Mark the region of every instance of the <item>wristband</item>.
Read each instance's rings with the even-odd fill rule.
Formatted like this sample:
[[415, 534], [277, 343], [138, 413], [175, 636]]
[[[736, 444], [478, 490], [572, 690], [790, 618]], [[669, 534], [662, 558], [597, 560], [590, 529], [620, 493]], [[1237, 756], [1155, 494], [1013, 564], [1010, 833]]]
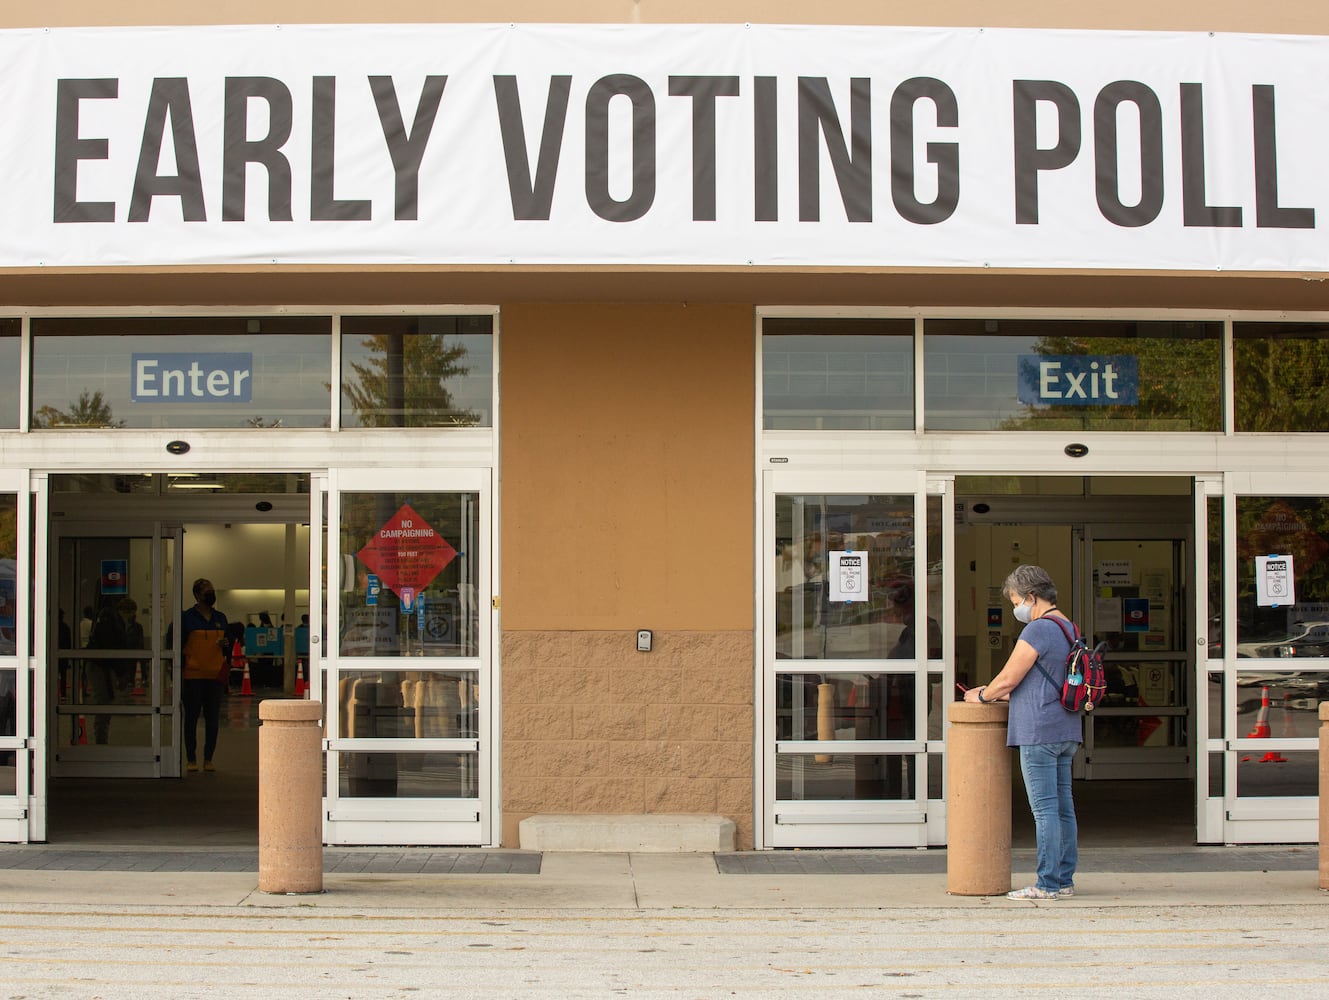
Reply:
[[979, 703], [988, 704], [987, 700], [983, 698], [983, 693], [985, 689], [985, 685], [984, 687], [979, 687], [977, 691], [977, 695]]

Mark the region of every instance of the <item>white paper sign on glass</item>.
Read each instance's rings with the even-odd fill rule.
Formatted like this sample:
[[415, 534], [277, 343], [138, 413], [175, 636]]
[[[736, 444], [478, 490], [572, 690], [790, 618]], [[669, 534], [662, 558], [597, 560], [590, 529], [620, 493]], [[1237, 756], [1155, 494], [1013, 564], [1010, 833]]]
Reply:
[[1275, 607], [1295, 604], [1294, 559], [1290, 553], [1256, 557], [1256, 571], [1257, 605]]
[[868, 566], [869, 560], [867, 551], [830, 551], [830, 588], [829, 601], [836, 602], [866, 601], [869, 596], [868, 582], [869, 578]]

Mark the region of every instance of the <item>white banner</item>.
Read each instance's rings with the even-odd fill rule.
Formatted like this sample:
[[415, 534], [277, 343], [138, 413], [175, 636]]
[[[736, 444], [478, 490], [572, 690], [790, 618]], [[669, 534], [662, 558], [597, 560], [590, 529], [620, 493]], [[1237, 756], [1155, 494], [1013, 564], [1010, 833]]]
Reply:
[[34, 30], [0, 31], [0, 186], [5, 202], [0, 258], [3, 267], [267, 263], [624, 264], [1090, 268], [1329, 271], [1325, 165], [1329, 158], [1329, 38], [1165, 33], [795, 26], [348, 25]]

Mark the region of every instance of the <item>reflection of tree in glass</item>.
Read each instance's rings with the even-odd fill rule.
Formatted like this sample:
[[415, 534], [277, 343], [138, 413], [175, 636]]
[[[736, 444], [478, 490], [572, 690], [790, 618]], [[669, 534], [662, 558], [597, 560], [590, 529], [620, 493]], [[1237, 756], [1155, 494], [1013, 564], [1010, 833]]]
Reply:
[[106, 403], [101, 390], [92, 391], [83, 390], [76, 401], [71, 402], [67, 412], [48, 405], [41, 406], [34, 412], [33, 426], [41, 428], [72, 427], [124, 427], [124, 420], [114, 420], [110, 405]]
[[[1315, 606], [1329, 603], [1329, 497], [1239, 497], [1237, 507], [1237, 581], [1239, 639], [1282, 638], [1289, 635], [1289, 620], [1300, 619], [1322, 624], [1323, 614]], [[1289, 554], [1293, 557], [1296, 605], [1289, 608], [1262, 607], [1256, 605], [1256, 555]], [[1324, 654], [1307, 647], [1312, 655]]]
[[369, 336], [359, 343], [370, 352], [366, 361], [350, 363], [357, 380], [346, 380], [343, 390], [361, 426], [475, 426], [480, 418], [476, 412], [456, 408], [446, 384], [448, 380], [465, 376], [471, 370], [461, 362], [468, 351], [462, 343], [449, 344], [445, 335], [386, 333]]
[[1052, 336], [1037, 338], [1031, 350], [1041, 356], [1080, 355], [1134, 355], [1138, 365], [1138, 406], [1026, 406], [1024, 414], [1001, 423], [1000, 430], [1111, 430], [1176, 431], [1221, 430], [1222, 346], [1217, 338], [1199, 335], [1203, 327], [1171, 329], [1175, 324], [1151, 324], [1137, 336]]
[[0, 558], [8, 558], [12, 559], [17, 557], [17, 513], [13, 494], [0, 494]]
[[1329, 352], [1321, 329], [1303, 327], [1295, 333], [1275, 329], [1257, 337], [1237, 337], [1234, 342], [1234, 369], [1236, 373], [1236, 430], [1256, 432], [1266, 431], [1281, 432], [1322, 431], [1329, 429]]

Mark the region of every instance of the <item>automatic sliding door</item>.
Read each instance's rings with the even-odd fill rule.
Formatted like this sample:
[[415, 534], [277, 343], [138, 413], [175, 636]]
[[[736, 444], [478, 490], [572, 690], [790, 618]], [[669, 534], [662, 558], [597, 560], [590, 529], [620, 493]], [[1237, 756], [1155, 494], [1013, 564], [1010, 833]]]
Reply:
[[1329, 497], [1271, 493], [1228, 497], [1224, 521], [1232, 527], [1229, 552], [1235, 556], [1235, 576], [1231, 578], [1225, 616], [1232, 622], [1223, 632], [1235, 640], [1235, 649], [1227, 651], [1222, 685], [1224, 753], [1219, 777], [1224, 790], [1225, 842], [1313, 842], [1318, 839], [1319, 743], [1318, 705], [1329, 697]]
[[928, 843], [929, 774], [929, 724], [936, 725], [935, 748], [940, 749], [940, 704], [942, 640], [940, 575], [928, 573], [928, 565], [941, 565], [940, 496], [931, 511], [920, 479], [770, 473], [767, 477], [764, 657], [765, 834], [767, 846], [922, 846]]
[[62, 524], [54, 541], [54, 579], [51, 602], [54, 618], [48, 644], [54, 669], [50, 673], [52, 776], [170, 777], [179, 775], [178, 726], [175, 710], [176, 670], [170, 638], [175, 617], [179, 529], [158, 524], [124, 528], [124, 533], [106, 534], [106, 526]]
[[29, 495], [16, 479], [0, 482], [0, 840], [24, 842], [30, 838], [29, 824], [31, 759], [28, 738], [32, 734], [30, 708], [29, 634], [20, 625], [31, 618], [28, 596], [31, 592], [27, 579], [29, 524]]
[[327, 839], [332, 843], [483, 844], [491, 842], [490, 642], [491, 638], [489, 472], [404, 470], [365, 474], [333, 473], [330, 479], [329, 571], [331, 640], [325, 664], [329, 742]]
[[1082, 617], [1094, 643], [1105, 642], [1106, 696], [1085, 720], [1084, 775], [1087, 779], [1122, 778], [1193, 778], [1193, 685], [1194, 670], [1187, 540], [1191, 534], [1187, 526], [1162, 527], [1090, 525], [1086, 530], [1085, 571], [1090, 579]]

